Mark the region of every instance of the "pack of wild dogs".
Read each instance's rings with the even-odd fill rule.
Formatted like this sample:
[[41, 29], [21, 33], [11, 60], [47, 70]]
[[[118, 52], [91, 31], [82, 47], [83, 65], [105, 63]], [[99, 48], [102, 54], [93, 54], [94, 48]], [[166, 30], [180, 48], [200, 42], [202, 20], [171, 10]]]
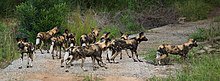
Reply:
[[[92, 32], [90, 33], [81, 35], [80, 40], [80, 45], [76, 45], [76, 37], [75, 39], [76, 34], [70, 32], [66, 29], [63, 34], [59, 36], [55, 35], [59, 32], [59, 28], [58, 27], [54, 27], [54, 28], [46, 32], [39, 32], [36, 37], [36, 43], [34, 44], [30, 42], [27, 41], [27, 38], [16, 38], [18, 47], [20, 52], [21, 52], [21, 56], [20, 60], [21, 62], [21, 66], [19, 66], [19, 69], [23, 68], [22, 67], [22, 63], [24, 56], [24, 54], [27, 54], [28, 60], [27, 68], [32, 67], [33, 57], [34, 52], [35, 54], [35, 50], [39, 50], [43, 55], [42, 47], [46, 48], [46, 49], [47, 53], [51, 53], [52, 59], [61, 59], [61, 67], [65, 67], [66, 68], [66, 72], [68, 72], [68, 68], [71, 66], [73, 61], [81, 60], [81, 64], [80, 67], [81, 67], [83, 71], [88, 71], [87, 70], [83, 68], [83, 66], [84, 62], [87, 57], [91, 57], [93, 70], [95, 70], [99, 67], [102, 67], [107, 69], [106, 65], [103, 61], [102, 58], [102, 54], [106, 55], [106, 58], [107, 62], [112, 63], [118, 63], [115, 60], [116, 56], [120, 55], [120, 59], [122, 59], [122, 51], [124, 50], [129, 58], [131, 58], [135, 62], [143, 62], [143, 61], [139, 59], [137, 51], [138, 45], [143, 41], [148, 41], [143, 32], [138, 33], [135, 37], [129, 37], [129, 34], [126, 34], [121, 32], [121, 37], [119, 38], [111, 39], [110, 36], [110, 32], [107, 32], [100, 36], [100, 38], [97, 42], [97, 39], [101, 30], [101, 28], [92, 28]], [[165, 61], [162, 61], [168, 57], [168, 54], [180, 55], [183, 59], [187, 58], [187, 54], [191, 48], [198, 46], [195, 40], [193, 39], [189, 39], [188, 41], [180, 45], [175, 45], [165, 44], [159, 45], [159, 46], [156, 53], [156, 59], [155, 57], [156, 64], [160, 64], [158, 65], [164, 64]], [[131, 57], [128, 53], [129, 49], [131, 53]], [[136, 58], [133, 58], [135, 54]], [[98, 65], [97, 67], [96, 65], [96, 61]]]

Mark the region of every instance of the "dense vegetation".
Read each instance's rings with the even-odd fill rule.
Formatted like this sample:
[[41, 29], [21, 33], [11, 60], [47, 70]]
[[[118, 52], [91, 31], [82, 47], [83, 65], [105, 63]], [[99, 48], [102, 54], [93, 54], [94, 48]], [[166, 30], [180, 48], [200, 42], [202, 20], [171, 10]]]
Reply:
[[[9, 62], [13, 61], [13, 59], [17, 58], [19, 54], [17, 53], [15, 45], [16, 47], [17, 45], [15, 43], [15, 37], [14, 39], [15, 33], [13, 29], [12, 31], [13, 23], [12, 25], [10, 24], [3, 24], [1, 21], [0, 23], [0, 40], [1, 38], [0, 43], [0, 67], [6, 67], [4, 66], [8, 64], [6, 63], [11, 63]], [[12, 27], [9, 27], [10, 26]]]

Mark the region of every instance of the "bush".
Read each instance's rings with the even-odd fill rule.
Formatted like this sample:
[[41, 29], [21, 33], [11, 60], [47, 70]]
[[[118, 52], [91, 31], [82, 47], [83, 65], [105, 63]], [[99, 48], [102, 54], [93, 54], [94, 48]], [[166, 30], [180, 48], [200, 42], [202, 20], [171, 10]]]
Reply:
[[102, 34], [106, 32], [110, 32], [110, 38], [115, 38], [120, 36], [120, 32], [119, 28], [113, 25], [114, 26], [107, 26], [103, 28], [101, 34], [102, 32]]
[[17, 58], [19, 54], [17, 53], [16, 48], [17, 44], [16, 46], [14, 39], [16, 38], [14, 38], [15, 32], [13, 32], [11, 28], [6, 26], [6, 25], [1, 22], [0, 23], [0, 40], [1, 38], [0, 43], [0, 68], [6, 65], [2, 65], [5, 64], [10, 63], [13, 59]]
[[184, 69], [180, 71], [178, 71], [176, 76], [169, 76], [168, 78], [164, 78], [154, 77], [148, 80], [157, 81], [218, 81], [220, 78], [219, 79], [220, 73], [219, 74], [220, 68], [217, 67], [220, 67], [220, 65], [219, 52], [217, 55], [217, 53], [215, 54], [204, 54], [202, 55], [198, 58], [191, 58], [188, 62], [188, 64], [184, 65], [186, 66], [182, 68]]
[[204, 2], [205, 1], [199, 0], [188, 0], [186, 1], [176, 2], [175, 5], [176, 7], [179, 11], [181, 15], [187, 18], [187, 20], [195, 21], [197, 20], [206, 19], [209, 12], [212, 8], [209, 4]]
[[138, 24], [135, 20], [134, 15], [130, 14], [127, 13], [133, 13], [129, 10], [127, 11], [123, 14], [122, 15], [120, 18], [120, 20], [123, 25], [124, 26], [126, 26], [124, 28], [126, 32], [133, 32], [131, 33], [135, 32], [140, 31], [144, 28], [142, 26]]
[[10, 17], [14, 17], [15, 13], [14, 15], [14, 11], [16, 6], [17, 5], [23, 2], [23, 0], [0, 0], [0, 17], [6, 18]]
[[209, 25], [212, 26], [208, 29], [202, 29], [202, 28], [197, 30], [196, 32], [191, 34], [190, 37], [191, 38], [196, 39], [198, 41], [202, 41], [211, 39], [215, 37], [220, 36], [220, 31], [219, 33], [220, 29], [220, 23], [215, 24]]
[[52, 1], [44, 0], [29, 0], [26, 2], [21, 4], [16, 7], [16, 11], [18, 16], [17, 17], [20, 22], [19, 29], [20, 29], [19, 31], [23, 33], [29, 37], [31, 41], [34, 41], [35, 38], [37, 33], [40, 32], [48, 31], [49, 30], [56, 26], [60, 26], [67, 23], [66, 17], [68, 12], [68, 7], [65, 2], [64, 2], [61, 0]]
[[[89, 10], [84, 13], [86, 14], [81, 13], [81, 9], [80, 11], [79, 7], [77, 8], [75, 12], [70, 13], [69, 18], [69, 23], [67, 24], [67, 28], [72, 32], [76, 34], [76, 40], [78, 45], [80, 45], [80, 36], [83, 34], [87, 34], [91, 32], [91, 28], [95, 28], [99, 27], [97, 25], [97, 20], [96, 22], [93, 18], [93, 14], [95, 13], [92, 13], [92, 10]], [[82, 14], [85, 16], [80, 15]]]

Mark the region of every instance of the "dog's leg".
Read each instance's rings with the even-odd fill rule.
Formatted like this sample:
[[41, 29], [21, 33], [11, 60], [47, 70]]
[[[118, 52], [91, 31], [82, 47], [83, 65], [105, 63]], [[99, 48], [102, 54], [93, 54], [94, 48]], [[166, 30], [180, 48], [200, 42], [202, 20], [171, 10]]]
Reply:
[[69, 66], [70, 68], [69, 64], [66, 63], [65, 68], [66, 68], [65, 72], [69, 72]]
[[61, 67], [65, 67], [63, 65], [64, 59], [61, 59]]
[[134, 52], [135, 51], [131, 50], [132, 56], [132, 60], [133, 58], [134, 62], [137, 62], [136, 58], [135, 60], [134, 57]]
[[118, 54], [118, 52], [115, 52], [112, 56], [110, 60], [111, 60], [115, 63], [116, 63], [114, 59], [115, 59]]
[[[100, 67], [104, 67], [106, 70], [107, 68], [103, 62], [101, 57], [96, 57], [97, 62]], [[100, 63], [101, 61], [102, 65]]]
[[46, 47], [47, 53], [49, 53], [48, 45], [47, 41], [45, 45]]
[[128, 50], [127, 49], [125, 50], [128, 57], [130, 58], [132, 57], [128, 54]]
[[83, 71], [87, 71], [83, 66], [85, 59], [86, 58], [81, 58], [81, 62], [82, 60], [81, 64], [81, 68]]
[[23, 53], [21, 53], [20, 62], [19, 70], [20, 69], [22, 68], [23, 58]]
[[97, 70], [96, 69], [95, 63], [95, 59], [94, 56], [91, 57], [93, 66], [93, 71]]
[[30, 69], [33, 65], [32, 66], [33, 61], [33, 57], [34, 57], [33, 51], [30, 56], [30, 62], [31, 60], [30, 65]]
[[59, 49], [59, 55], [58, 59], [61, 59], [61, 48], [62, 46], [60, 44]]
[[40, 44], [39, 43], [40, 47], [39, 45], [39, 49], [41, 53], [41, 54], [45, 54], [42, 52], [42, 48], [44, 44], [44, 42], [42, 40]]
[[32, 55], [32, 53], [28, 53], [28, 63], [27, 68], [31, 67], [30, 68], [32, 67], [33, 56], [32, 58], [33, 53]]
[[120, 52], [120, 61], [122, 58], [122, 52]]
[[133, 52], [135, 52], [136, 58], [137, 58], [139, 62], [143, 62], [143, 61], [139, 59], [138, 55], [136, 50]]
[[[106, 54], [107, 56], [106, 56], [106, 60], [109, 62], [110, 62], [110, 60], [108, 55], [109, 53], [107, 52], [107, 54]], [[107, 50], [108, 51], [108, 50]]]
[[50, 48], [52, 56], [52, 59], [54, 59], [54, 47], [56, 46], [52, 45], [51, 44]]
[[70, 67], [70, 64], [73, 60], [73, 56], [71, 55], [69, 56], [67, 56], [69, 57], [65, 59], [64, 57], [64, 62], [66, 65], [66, 71], [64, 72], [69, 72], [68, 68]]

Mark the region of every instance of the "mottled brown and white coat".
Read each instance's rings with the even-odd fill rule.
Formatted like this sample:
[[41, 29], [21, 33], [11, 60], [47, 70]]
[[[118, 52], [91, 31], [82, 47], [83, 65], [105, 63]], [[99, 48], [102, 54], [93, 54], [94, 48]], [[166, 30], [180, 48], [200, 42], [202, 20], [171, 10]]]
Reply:
[[180, 45], [175, 45], [165, 44], [159, 45], [157, 52], [156, 58], [156, 62], [157, 60], [158, 64], [161, 64], [161, 60], [169, 56], [168, 55], [168, 54], [179, 55], [183, 58], [185, 58], [183, 59], [187, 58], [187, 55], [190, 50], [194, 47], [197, 47], [198, 46], [196, 41], [193, 39], [189, 39], [187, 42]]
[[27, 39], [28, 38], [16, 38], [17, 44], [19, 51], [21, 54], [20, 60], [21, 64], [19, 67], [20, 70], [22, 67], [22, 63], [25, 55], [23, 54], [28, 54], [26, 56], [28, 57], [28, 61], [27, 68], [32, 67], [33, 57], [34, 47], [33, 43], [28, 42]]
[[[46, 41], [49, 41], [55, 34], [59, 32], [59, 31], [58, 27], [54, 27], [54, 28], [46, 32], [40, 32], [37, 34], [35, 47], [37, 48], [35, 49], [39, 49], [43, 55], [42, 48], [43, 45], [40, 45], [45, 43], [46, 48], [48, 45]], [[49, 53], [49, 49], [46, 49], [48, 53]]]

